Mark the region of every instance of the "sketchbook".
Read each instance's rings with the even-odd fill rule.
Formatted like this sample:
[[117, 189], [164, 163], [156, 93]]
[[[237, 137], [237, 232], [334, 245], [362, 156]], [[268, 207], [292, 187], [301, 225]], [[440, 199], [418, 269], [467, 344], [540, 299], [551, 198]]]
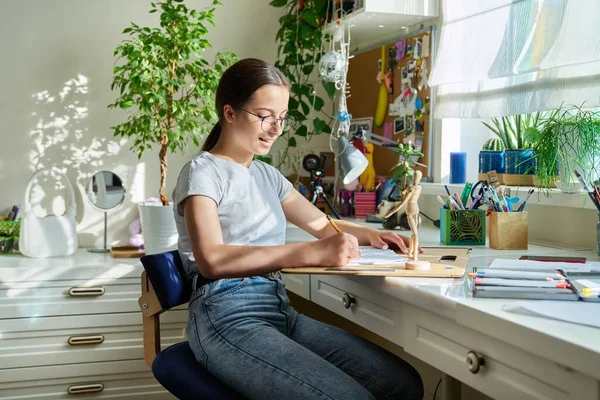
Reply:
[[368, 246], [360, 246], [359, 248], [361, 255], [359, 259], [351, 261], [347, 266], [378, 265], [393, 264], [404, 265], [408, 258], [400, 255], [390, 249], [381, 249]]

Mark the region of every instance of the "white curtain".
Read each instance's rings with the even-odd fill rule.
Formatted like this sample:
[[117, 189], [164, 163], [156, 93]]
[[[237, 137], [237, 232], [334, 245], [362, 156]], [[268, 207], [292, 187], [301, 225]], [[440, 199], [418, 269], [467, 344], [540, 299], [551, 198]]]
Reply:
[[438, 89], [434, 114], [436, 118], [483, 118], [548, 110], [570, 105], [589, 107], [600, 107], [600, 0], [443, 0], [443, 21], [438, 52], [429, 84]]

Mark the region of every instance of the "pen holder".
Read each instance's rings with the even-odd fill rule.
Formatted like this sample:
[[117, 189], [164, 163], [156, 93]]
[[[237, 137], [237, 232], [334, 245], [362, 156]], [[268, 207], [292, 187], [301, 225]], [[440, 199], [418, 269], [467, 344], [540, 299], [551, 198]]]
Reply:
[[485, 245], [486, 241], [486, 225], [485, 210], [449, 210], [442, 208], [440, 210], [440, 241], [446, 245]]
[[524, 250], [528, 249], [528, 216], [527, 212], [491, 212], [489, 222], [489, 247], [495, 249]]

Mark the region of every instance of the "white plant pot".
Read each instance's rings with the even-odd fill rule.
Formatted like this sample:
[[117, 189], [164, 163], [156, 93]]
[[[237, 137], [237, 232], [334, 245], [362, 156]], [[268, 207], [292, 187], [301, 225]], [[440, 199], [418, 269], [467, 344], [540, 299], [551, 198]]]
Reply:
[[172, 206], [152, 205], [138, 205], [142, 228], [142, 232], [144, 239], [145, 254], [155, 254], [173, 250], [177, 248], [178, 234], [175, 222]]

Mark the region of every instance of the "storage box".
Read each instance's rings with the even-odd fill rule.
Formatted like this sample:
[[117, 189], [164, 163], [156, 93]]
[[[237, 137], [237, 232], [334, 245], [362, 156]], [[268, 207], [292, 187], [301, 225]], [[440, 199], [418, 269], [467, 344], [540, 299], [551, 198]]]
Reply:
[[440, 210], [440, 241], [446, 245], [486, 245], [486, 225], [485, 210], [449, 210], [442, 208]]
[[527, 212], [491, 212], [489, 222], [489, 247], [495, 249], [527, 250], [528, 246], [528, 217]]
[[376, 192], [354, 192], [354, 214], [356, 218], [363, 218], [370, 214], [375, 214], [377, 206], [376, 201]]

